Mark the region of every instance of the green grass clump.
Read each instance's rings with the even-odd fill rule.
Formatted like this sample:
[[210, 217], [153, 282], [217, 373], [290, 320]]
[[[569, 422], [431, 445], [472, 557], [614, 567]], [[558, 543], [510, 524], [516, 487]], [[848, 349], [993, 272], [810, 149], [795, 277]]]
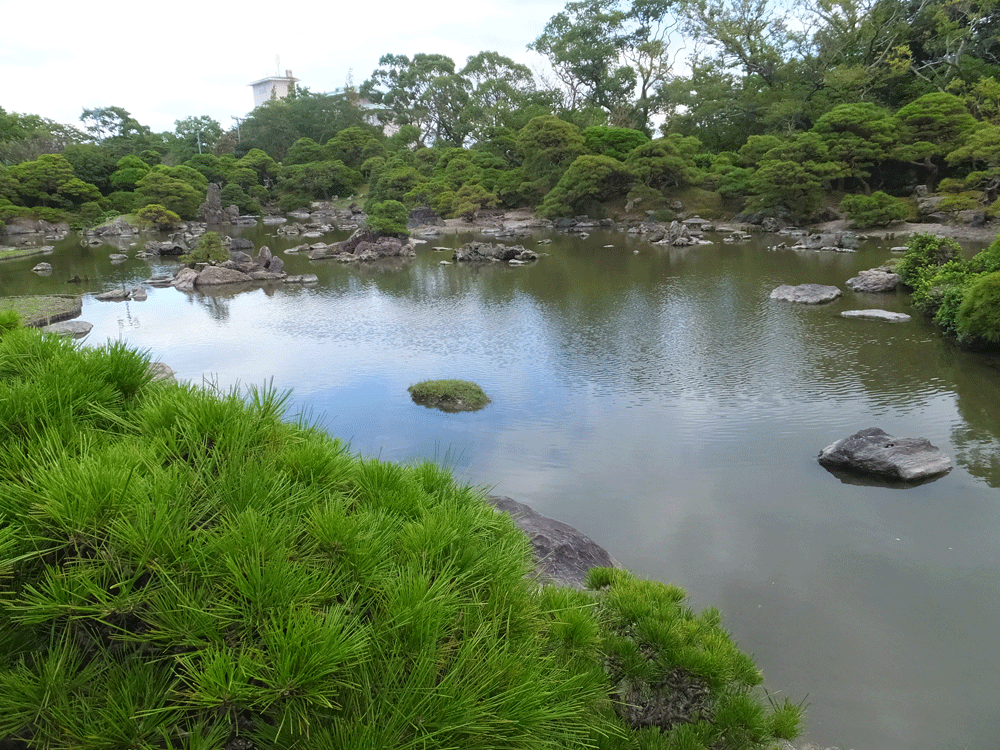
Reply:
[[460, 411], [473, 411], [485, 407], [490, 401], [479, 385], [469, 381], [448, 379], [424, 381], [411, 386], [407, 389], [414, 402], [425, 406], [453, 412]]
[[[341, 442], [305, 424], [283, 421], [287, 396], [266, 387], [226, 393], [152, 382], [147, 356], [116, 343], [94, 350], [28, 328], [0, 330], [0, 744], [29, 749], [183, 748], [213, 750], [229, 747], [378, 750], [598, 748], [608, 750], [651, 748], [755, 748], [797, 729], [798, 707], [766, 706], [753, 690], [761, 675], [725, 633], [714, 610], [695, 616], [678, 588], [635, 580], [620, 570], [593, 571], [590, 592], [538, 587], [529, 576], [528, 539], [472, 490], [432, 463], [405, 466], [351, 456]], [[631, 721], [669, 704], [668, 721]], [[684, 699], [667, 695], [677, 685]]]

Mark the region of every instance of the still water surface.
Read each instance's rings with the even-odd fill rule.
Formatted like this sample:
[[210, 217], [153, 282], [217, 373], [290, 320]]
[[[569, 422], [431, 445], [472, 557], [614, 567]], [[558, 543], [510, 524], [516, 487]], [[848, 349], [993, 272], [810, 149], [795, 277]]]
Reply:
[[[865, 246], [856, 255], [768, 249], [769, 238], [738, 246], [659, 247], [616, 233], [595, 232], [587, 239], [551, 234], [551, 245], [524, 244], [549, 253], [532, 266], [444, 266], [431, 245], [455, 246], [470, 237], [450, 237], [422, 245], [415, 260], [353, 267], [284, 254], [288, 272], [319, 274], [318, 285], [190, 295], [171, 289], [151, 289], [147, 302], [100, 303], [92, 293], [175, 268], [170, 262], [110, 264], [111, 247], [81, 248], [73, 239], [58, 245], [48, 279], [29, 273], [38, 258], [0, 263], [0, 294], [75, 292], [65, 278], [85, 276], [83, 319], [95, 324], [86, 345], [122, 338], [172, 366], [180, 378], [228, 387], [269, 382], [292, 393], [292, 413], [302, 412], [363, 454], [402, 461], [430, 458], [451, 466], [460, 479], [514, 497], [579, 528], [640, 576], [677, 583], [689, 591], [696, 607], [719, 606], [741, 647], [756, 655], [771, 690], [808, 703], [808, 740], [858, 750], [996, 749], [1000, 724], [1000, 554], [1000, 359], [960, 352], [911, 310], [907, 294], [846, 295], [828, 306], [806, 307], [771, 301], [767, 295], [780, 283], [838, 284], [889, 256], [886, 246]], [[843, 482], [817, 465], [816, 454], [827, 444], [871, 425], [901, 436], [925, 436], [955, 459], [956, 469], [938, 481], [904, 490]], [[422, 379], [455, 377], [479, 382], [494, 402], [478, 413], [446, 414], [412, 404], [405, 388]], [[840, 318], [839, 311], [867, 307], [914, 313], [913, 322], [898, 324]], [[293, 244], [259, 228], [244, 234], [279, 251]]]

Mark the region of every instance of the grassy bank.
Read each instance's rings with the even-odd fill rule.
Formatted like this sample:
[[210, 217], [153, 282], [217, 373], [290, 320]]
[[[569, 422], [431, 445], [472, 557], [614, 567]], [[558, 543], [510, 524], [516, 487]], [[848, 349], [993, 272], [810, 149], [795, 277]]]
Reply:
[[74, 318], [80, 315], [82, 310], [82, 302], [80, 297], [76, 295], [38, 295], [34, 296], [0, 297], [0, 311], [7, 310], [12, 310], [17, 313], [26, 326], [39, 327], [53, 323]]
[[538, 587], [531, 578], [528, 541], [507, 516], [493, 512], [476, 489], [457, 484], [447, 472], [429, 463], [405, 466], [352, 456], [342, 442], [306, 425], [284, 420], [286, 396], [269, 389], [222, 393], [152, 382], [147, 357], [118, 343], [91, 350], [29, 329], [5, 328], [0, 315], [0, 744], [28, 748], [232, 748], [379, 748], [432, 750], [436, 748], [752, 748], [797, 732], [800, 711], [790, 704], [769, 705], [755, 692], [762, 675], [724, 632], [717, 612], [692, 613], [681, 590], [603, 568], [592, 573], [593, 592]]

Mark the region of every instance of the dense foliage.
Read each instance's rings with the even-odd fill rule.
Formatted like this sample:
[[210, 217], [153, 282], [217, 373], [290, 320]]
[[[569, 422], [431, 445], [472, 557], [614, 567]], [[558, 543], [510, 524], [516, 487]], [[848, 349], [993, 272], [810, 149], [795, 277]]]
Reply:
[[975, 347], [996, 347], [1000, 342], [1000, 238], [968, 260], [963, 257], [961, 247], [953, 240], [928, 234], [918, 234], [911, 238], [897, 269], [903, 282], [912, 288], [912, 298], [915, 305], [941, 325], [944, 330], [956, 336], [961, 343]]
[[735, 647], [713, 609], [697, 616], [678, 588], [639, 580], [620, 570], [593, 570], [589, 592], [539, 586], [528, 574], [529, 544], [508, 518], [433, 464], [403, 466], [350, 456], [343, 443], [303, 424], [282, 421], [286, 397], [267, 389], [223, 393], [153, 382], [146, 357], [117, 343], [90, 350], [19, 325], [15, 315], [0, 313], [0, 743], [14, 748], [353, 748], [357, 750], [457, 748], [748, 749], [797, 734], [801, 713], [795, 705], [764, 702], [754, 689], [762, 680], [751, 659]]
[[311, 201], [366, 196], [369, 205], [396, 200], [408, 208], [424, 204], [448, 217], [471, 216], [487, 208], [527, 206], [552, 216], [621, 208], [640, 199], [644, 210], [664, 209], [690, 185], [719, 194], [733, 211], [744, 209], [804, 222], [839, 204], [860, 228], [917, 216], [914, 204], [902, 205], [918, 185], [947, 194], [936, 210], [1000, 216], [1000, 19], [995, 0], [948, 2], [773, 0], [569, 0], [528, 45], [551, 65], [548, 77], [493, 51], [471, 55], [462, 65], [442, 54], [386, 54], [362, 85], [320, 95], [301, 87], [254, 110], [227, 130], [206, 115], [178, 118], [173, 132], [154, 133], [119, 106], [83, 110], [78, 128], [0, 109], [0, 222], [27, 216], [91, 224], [110, 211], [131, 211], [156, 203], [186, 219], [194, 219], [209, 180], [220, 185], [224, 202], [248, 213], [301, 207]]

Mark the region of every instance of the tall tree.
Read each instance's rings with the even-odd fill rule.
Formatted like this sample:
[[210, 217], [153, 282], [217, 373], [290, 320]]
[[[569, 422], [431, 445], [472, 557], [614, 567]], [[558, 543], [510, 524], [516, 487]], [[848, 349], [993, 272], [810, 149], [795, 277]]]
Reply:
[[471, 125], [463, 119], [463, 112], [469, 100], [470, 82], [457, 73], [453, 59], [443, 55], [419, 53], [411, 60], [405, 55], [386, 54], [380, 59], [378, 67], [360, 89], [360, 95], [379, 107], [376, 111], [383, 124], [396, 126], [411, 125], [419, 129], [419, 145], [427, 145], [440, 142], [449, 145], [462, 145], [471, 130]]

